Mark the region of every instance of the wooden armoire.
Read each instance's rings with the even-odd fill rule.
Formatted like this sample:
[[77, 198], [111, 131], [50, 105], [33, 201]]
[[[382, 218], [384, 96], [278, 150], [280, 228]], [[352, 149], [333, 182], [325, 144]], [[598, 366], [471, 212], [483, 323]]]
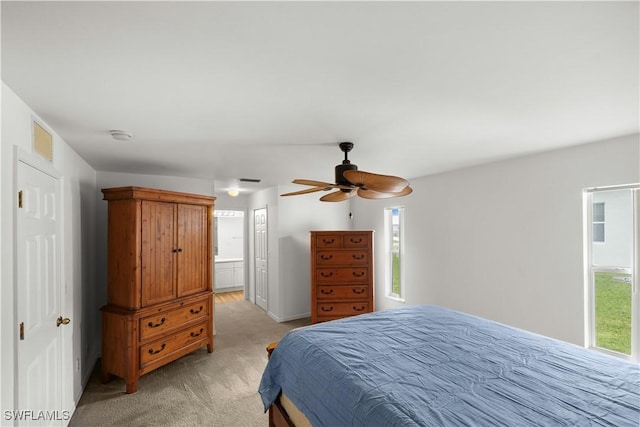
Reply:
[[135, 393], [139, 377], [205, 345], [209, 353], [213, 351], [213, 336], [212, 247], [213, 243], [212, 218], [215, 197], [136, 187], [102, 189], [104, 198], [108, 203], [108, 233], [107, 305], [102, 308], [102, 381], [106, 382], [114, 375], [125, 379], [127, 393]]
[[310, 241], [311, 247], [311, 317], [312, 323], [327, 321], [374, 311], [373, 264], [373, 231], [311, 231]]

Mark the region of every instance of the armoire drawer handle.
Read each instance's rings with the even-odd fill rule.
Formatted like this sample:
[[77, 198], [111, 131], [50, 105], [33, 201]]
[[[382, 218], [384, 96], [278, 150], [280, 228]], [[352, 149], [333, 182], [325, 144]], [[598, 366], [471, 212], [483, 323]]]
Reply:
[[321, 310], [325, 312], [329, 312], [333, 310], [333, 306], [326, 308], [328, 307], [322, 306], [321, 305]]
[[352, 274], [354, 277], [361, 277], [365, 275], [365, 272], [358, 272], [356, 271], [352, 272]]
[[321, 259], [324, 260], [331, 260], [333, 256], [331, 255], [323, 255], [325, 254], [321, 255]]
[[200, 306], [198, 310], [190, 309], [190, 313], [193, 314], [198, 314], [198, 313], [202, 312], [203, 308], [203, 306]]
[[202, 328], [200, 328], [199, 332], [195, 333], [197, 332], [191, 332], [190, 335], [192, 337], [197, 337], [201, 335], [203, 333], [204, 329]]
[[333, 294], [333, 289], [325, 290], [327, 289], [322, 289], [319, 291], [323, 294], [328, 295]]
[[363, 254], [354, 254], [352, 255], [353, 259], [357, 260], [361, 260], [365, 258], [365, 255]]
[[350, 238], [350, 242], [356, 244], [360, 243], [362, 242], [362, 238], [354, 239], [355, 238]]
[[364, 311], [365, 309], [365, 307], [363, 306], [358, 307], [354, 306], [352, 307], [354, 311], [359, 312]]
[[148, 353], [154, 355], [152, 354], [157, 354], [164, 350], [166, 346], [166, 343], [163, 343], [160, 349], [154, 351], [151, 347], [148, 351]]
[[323, 238], [322, 240], [324, 244], [330, 244], [334, 243], [335, 239], [331, 238], [332, 239]]
[[333, 276], [333, 272], [321, 272], [322, 277], [329, 278], [327, 277], [331, 277]]
[[148, 322], [148, 326], [149, 328], [153, 328], [158, 327], [164, 324], [166, 320], [166, 318], [162, 317], [159, 323]]
[[361, 294], [365, 292], [365, 289], [361, 288], [353, 288], [352, 291], [354, 294]]

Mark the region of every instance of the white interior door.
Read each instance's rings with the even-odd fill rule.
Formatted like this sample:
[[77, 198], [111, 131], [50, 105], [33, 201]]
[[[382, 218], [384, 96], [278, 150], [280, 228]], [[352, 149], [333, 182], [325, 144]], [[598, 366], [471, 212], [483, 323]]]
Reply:
[[21, 425], [62, 425], [67, 423], [70, 414], [62, 410], [63, 400], [63, 368], [62, 361], [63, 345], [62, 326], [56, 324], [61, 311], [60, 197], [59, 180], [22, 161], [17, 161], [18, 202], [17, 215], [17, 319], [19, 327], [17, 349], [17, 410], [24, 411], [17, 421]]
[[267, 208], [254, 210], [254, 228], [255, 232], [254, 247], [255, 269], [256, 299], [256, 304], [267, 311], [268, 279], [268, 265], [267, 261], [268, 255], [267, 232]]

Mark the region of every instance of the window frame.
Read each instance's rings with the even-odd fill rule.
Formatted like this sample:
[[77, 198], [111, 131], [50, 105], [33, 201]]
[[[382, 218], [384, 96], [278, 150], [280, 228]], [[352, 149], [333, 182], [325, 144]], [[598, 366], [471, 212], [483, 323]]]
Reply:
[[[640, 291], [639, 287], [640, 275], [640, 213], [640, 183], [626, 185], [592, 188], [583, 190], [584, 214], [584, 254], [585, 312], [584, 316], [585, 346], [591, 350], [640, 363]], [[593, 194], [600, 191], [613, 191], [629, 189], [631, 193], [632, 213], [633, 217], [632, 236], [633, 245], [632, 250], [632, 260], [630, 268], [594, 265], [593, 260], [593, 245], [603, 244], [593, 240]], [[631, 298], [631, 353], [627, 354], [596, 346], [595, 282], [595, 273], [613, 273], [630, 274], [632, 283]]]
[[[384, 207], [385, 241], [385, 296], [390, 299], [401, 302], [405, 302], [405, 264], [404, 259], [405, 247], [404, 243], [405, 239], [405, 224], [405, 206]], [[394, 250], [393, 239], [393, 228], [394, 210], [397, 210], [398, 226], [398, 240], [397, 251]], [[398, 253], [398, 282], [399, 292], [394, 292], [394, 283], [393, 276], [394, 272], [393, 259], [395, 253]]]
[[[595, 210], [595, 205], [602, 205], [602, 221], [597, 220], [592, 216], [592, 242], [598, 244], [602, 244], [606, 243], [606, 202], [595, 202], [591, 204], [592, 214]], [[602, 225], [602, 240], [595, 240], [596, 234], [594, 231], [596, 225]]]

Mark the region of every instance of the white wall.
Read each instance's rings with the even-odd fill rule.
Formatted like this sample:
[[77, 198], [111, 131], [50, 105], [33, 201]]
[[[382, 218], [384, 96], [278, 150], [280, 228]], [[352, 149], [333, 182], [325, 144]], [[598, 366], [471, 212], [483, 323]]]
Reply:
[[[74, 366], [67, 367], [73, 374], [73, 399], [77, 402], [82, 392], [82, 387], [88, 378], [95, 361], [91, 347], [87, 341], [90, 328], [85, 303], [89, 302], [94, 284], [95, 210], [95, 196], [96, 180], [95, 171], [52, 130], [53, 137], [54, 152], [52, 165], [61, 175], [62, 191], [63, 249], [63, 283], [70, 297], [63, 300], [62, 308], [65, 316], [72, 319], [70, 332], [73, 343], [73, 361], [80, 360], [82, 370], [76, 371]], [[13, 303], [15, 277], [13, 232], [15, 225], [15, 179], [14, 146], [32, 154], [32, 118], [37, 116], [9, 87], [2, 83], [2, 146], [0, 159], [1, 185], [1, 211], [0, 240], [2, 245], [0, 303], [0, 336], [1, 348], [0, 369], [1, 383], [0, 404], [3, 409], [12, 408], [14, 404], [15, 346], [17, 321]]]
[[[351, 223], [348, 218], [349, 208], [349, 202], [321, 202], [317, 199], [323, 194], [317, 193], [287, 197], [280, 197], [278, 201], [278, 242], [280, 274], [280, 311], [276, 320], [290, 320], [311, 315], [310, 275], [310, 231], [317, 230], [346, 230], [351, 229]], [[300, 186], [289, 186], [278, 186], [278, 195], [299, 190]]]
[[[268, 278], [269, 282], [268, 301], [268, 315], [279, 322], [310, 316], [310, 281], [309, 274], [310, 264], [309, 259], [310, 255], [309, 230], [350, 229], [351, 225], [348, 219], [349, 203], [335, 203], [319, 202], [317, 193], [291, 197], [280, 197], [279, 194], [301, 189], [290, 185], [271, 188], [256, 193], [250, 198], [249, 215], [250, 231], [249, 236], [250, 248], [254, 248], [253, 210], [267, 206], [268, 224]], [[251, 300], [255, 301], [255, 289], [254, 264], [251, 249], [249, 256], [250, 271], [249, 276]]]
[[[434, 304], [460, 310], [580, 345], [584, 344], [583, 219], [583, 188], [640, 182], [640, 146], [638, 134], [630, 136], [478, 166], [412, 180], [413, 194], [404, 198], [374, 201], [357, 199], [354, 210], [354, 224], [360, 229], [375, 229], [375, 246], [381, 248], [384, 242], [383, 208], [389, 206], [405, 206], [406, 304]], [[376, 304], [378, 310], [401, 305], [384, 297], [384, 250], [376, 249]]]

